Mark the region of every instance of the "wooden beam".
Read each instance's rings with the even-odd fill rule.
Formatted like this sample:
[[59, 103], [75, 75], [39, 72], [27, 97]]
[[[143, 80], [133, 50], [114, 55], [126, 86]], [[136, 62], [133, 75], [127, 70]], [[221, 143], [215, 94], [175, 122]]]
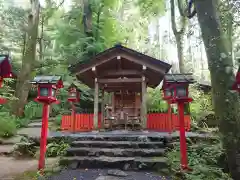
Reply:
[[99, 79], [98, 82], [101, 83], [105, 84], [112, 83], [135, 83], [140, 82], [138, 83], [142, 82], [142, 79], [140, 78], [123, 78], [119, 79], [121, 78], [116, 78], [108, 79], [102, 78], [104, 79]]
[[127, 85], [129, 86], [118, 84], [120, 85], [114, 86], [105, 86], [104, 89], [115, 88], [121, 88], [130, 89], [141, 88], [141, 84], [139, 82], [139, 85], [135, 85], [131, 86]]
[[144, 65], [142, 67], [143, 72], [144, 71], [148, 68]]
[[142, 94], [141, 92], [142, 96], [141, 109], [141, 116], [142, 126], [145, 130], [147, 127], [147, 109], [146, 105], [147, 101], [146, 103], [147, 99], [147, 89], [145, 76], [142, 76]]
[[102, 96], [101, 111], [101, 126], [102, 130], [104, 127], [104, 123], [105, 115], [104, 117], [105, 112], [104, 114], [105, 108], [105, 91], [103, 88], [102, 92]]
[[129, 88], [127, 89], [123, 87], [121, 88], [106, 88], [105, 91], [110, 92], [116, 92], [122, 90], [126, 90], [134, 92], [141, 92], [141, 88]]
[[97, 71], [95, 65], [93, 68], [92, 66], [92, 71], [95, 75], [97, 78]]
[[112, 105], [111, 103], [112, 107], [112, 113], [115, 113], [115, 93], [113, 93], [115, 92], [111, 93], [112, 103], [111, 101]]
[[113, 76], [123, 76], [136, 75], [140, 76], [142, 75], [141, 71], [133, 70], [123, 70], [119, 71], [113, 70], [108, 70], [110, 71], [106, 71], [101, 74], [100, 77]]
[[94, 101], [94, 129], [97, 130], [98, 128], [98, 107], [99, 93], [99, 87], [98, 80], [99, 79], [95, 78], [95, 86]]
[[131, 56], [124, 53], [122, 53], [121, 56], [123, 58], [133, 62], [137, 64], [140, 64], [145, 66], [153, 70], [162, 74], [165, 74], [165, 71], [164, 70], [157, 67], [153, 64], [149, 63], [145, 62], [147, 63], [143, 63], [143, 62], [136, 59]]

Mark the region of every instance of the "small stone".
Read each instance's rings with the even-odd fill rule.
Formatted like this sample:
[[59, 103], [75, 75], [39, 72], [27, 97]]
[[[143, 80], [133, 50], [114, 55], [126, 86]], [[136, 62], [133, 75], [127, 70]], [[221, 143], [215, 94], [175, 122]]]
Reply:
[[99, 177], [94, 180], [121, 180], [117, 177], [111, 176], [99, 176]]
[[120, 170], [108, 170], [108, 175], [120, 177], [125, 177], [129, 175], [124, 172]]
[[144, 169], [142, 168], [146, 167], [146, 164], [142, 163], [140, 164], [139, 164], [138, 168], [140, 169]]
[[124, 170], [126, 171], [130, 169], [130, 165], [131, 164], [128, 163], [124, 164], [123, 169]]
[[70, 169], [77, 169], [78, 167], [78, 162], [73, 162], [75, 163], [71, 163], [69, 166]]

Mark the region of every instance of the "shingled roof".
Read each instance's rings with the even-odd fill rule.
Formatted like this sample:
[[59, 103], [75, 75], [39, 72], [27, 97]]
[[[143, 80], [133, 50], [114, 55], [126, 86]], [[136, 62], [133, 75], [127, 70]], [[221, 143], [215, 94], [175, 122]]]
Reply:
[[29, 83], [34, 84], [56, 84], [61, 80], [62, 80], [61, 76], [37, 76]]
[[164, 77], [164, 81], [167, 83], [185, 83], [183, 82], [188, 83], [194, 83], [195, 81], [192, 74], [190, 73], [186, 74], [166, 74]]

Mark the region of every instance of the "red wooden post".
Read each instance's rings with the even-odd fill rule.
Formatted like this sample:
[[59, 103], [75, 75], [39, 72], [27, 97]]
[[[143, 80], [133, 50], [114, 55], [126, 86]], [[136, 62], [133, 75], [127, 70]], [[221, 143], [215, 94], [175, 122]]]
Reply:
[[168, 104], [168, 111], [167, 116], [168, 114], [167, 118], [168, 116], [167, 120], [168, 126], [168, 132], [171, 133], [172, 131], [172, 119], [171, 114], [172, 116], [171, 106], [169, 102]]
[[181, 161], [181, 168], [184, 170], [189, 169], [188, 167], [187, 150], [186, 140], [185, 131], [184, 113], [184, 102], [180, 101], [178, 103], [179, 122], [180, 130], [180, 145]]
[[3, 79], [4, 78], [0, 77], [0, 88], [2, 88], [3, 84]]
[[40, 146], [40, 155], [38, 169], [42, 171], [44, 169], [45, 165], [45, 157], [47, 141], [48, 125], [49, 109], [49, 104], [45, 103], [43, 104], [42, 121], [41, 135]]
[[75, 106], [73, 102], [72, 103], [72, 110], [71, 114], [72, 118], [72, 128], [71, 128], [73, 133], [75, 133], [76, 129], [75, 125], [76, 127], [76, 117]]

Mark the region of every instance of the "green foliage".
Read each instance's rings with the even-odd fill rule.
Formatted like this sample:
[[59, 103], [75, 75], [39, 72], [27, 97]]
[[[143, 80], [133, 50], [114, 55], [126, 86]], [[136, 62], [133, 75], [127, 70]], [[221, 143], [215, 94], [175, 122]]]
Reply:
[[190, 88], [190, 95], [193, 99], [193, 102], [191, 102], [190, 107], [191, 116], [193, 127], [207, 127], [210, 125], [216, 125], [217, 122], [216, 121], [214, 115], [212, 102], [211, 95], [209, 94], [205, 94], [197, 89], [197, 88], [193, 86], [193, 87]]
[[22, 128], [27, 127], [30, 122], [30, 119], [28, 118], [23, 118], [15, 117], [15, 121], [17, 129], [18, 128]]
[[62, 115], [57, 115], [55, 118], [55, 119], [54, 123], [59, 126], [61, 125]]
[[165, 9], [165, 1], [161, 0], [137, 0], [137, 5], [138, 5], [143, 16], [153, 16], [162, 15], [164, 13]]
[[25, 105], [24, 113], [26, 120], [27, 118], [30, 119], [34, 119], [42, 117], [42, 105], [39, 103], [33, 101], [29, 101], [31, 102], [27, 102], [29, 103]]
[[165, 100], [162, 99], [162, 94], [160, 89], [158, 88], [154, 89], [150, 89], [149, 87], [148, 91], [148, 95], [147, 104], [148, 112], [167, 112], [168, 108], [168, 105]]
[[66, 151], [69, 147], [69, 144], [68, 144], [63, 141], [59, 142], [60, 143], [54, 142], [50, 143], [47, 145], [47, 149], [46, 156], [48, 157], [52, 157], [61, 156], [65, 155]]
[[207, 111], [212, 111], [213, 109], [212, 104], [212, 100], [210, 94], [205, 94], [202, 92], [196, 89], [196, 87], [191, 87], [189, 91], [190, 92], [190, 96], [193, 98], [193, 102], [191, 102], [191, 107], [190, 105], [191, 111], [191, 113], [193, 117], [196, 117], [200, 112]]
[[215, 140], [212, 142], [199, 142], [196, 144], [189, 145], [188, 152], [188, 157], [189, 165], [193, 170], [193, 171], [185, 173], [186, 174], [179, 174], [180, 166], [180, 149], [178, 144], [172, 151], [171, 151], [167, 154], [168, 160], [168, 162], [173, 172], [176, 175], [180, 176], [179, 179], [184, 180], [216, 180], [214, 179], [223, 180], [230, 180], [230, 178], [228, 174], [224, 173], [222, 168], [221, 165], [227, 162], [220, 162], [221, 157], [224, 156], [224, 151], [221, 144], [220, 140]]
[[7, 112], [0, 112], [0, 137], [10, 137], [16, 134], [17, 127], [16, 124], [16, 120], [14, 116], [12, 116]]

